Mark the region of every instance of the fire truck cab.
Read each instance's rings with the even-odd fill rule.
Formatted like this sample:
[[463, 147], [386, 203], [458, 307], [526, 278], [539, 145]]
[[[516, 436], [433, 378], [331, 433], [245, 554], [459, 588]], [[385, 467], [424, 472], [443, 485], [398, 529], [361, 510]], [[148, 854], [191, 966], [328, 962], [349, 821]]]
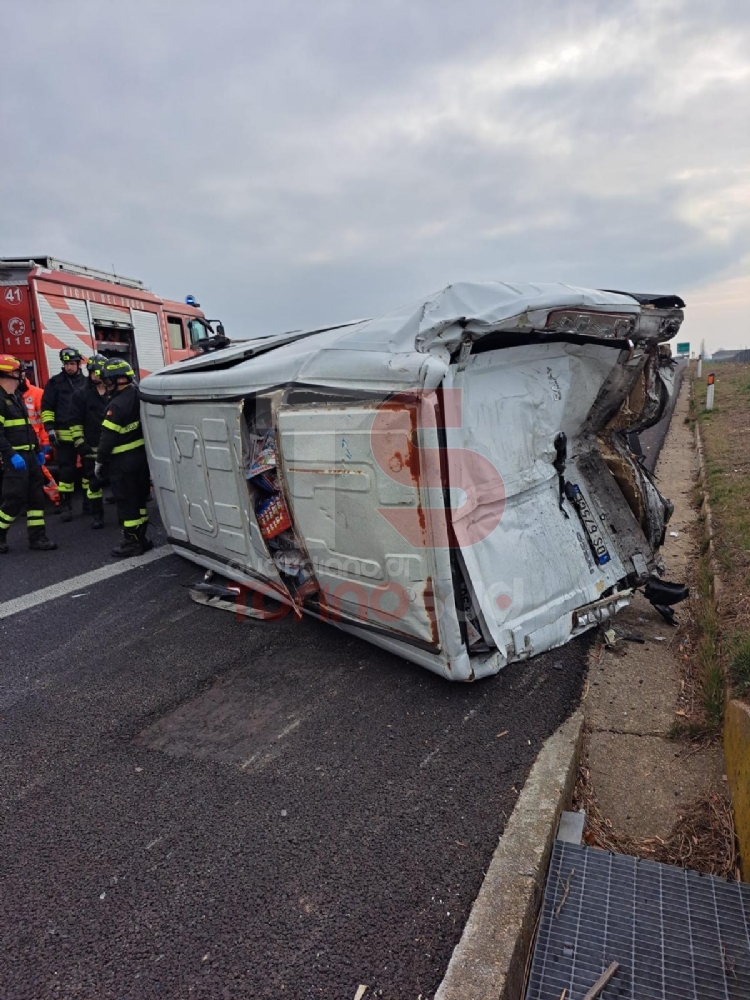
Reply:
[[9, 353], [33, 365], [33, 380], [40, 386], [60, 370], [59, 352], [63, 347], [77, 348], [85, 358], [97, 351], [111, 357], [121, 357], [129, 361], [141, 378], [170, 364], [228, 344], [222, 324], [207, 319], [191, 295], [182, 303], [161, 299], [146, 288], [141, 281], [67, 262], [48, 256], [29, 258], [0, 258], [0, 353]]

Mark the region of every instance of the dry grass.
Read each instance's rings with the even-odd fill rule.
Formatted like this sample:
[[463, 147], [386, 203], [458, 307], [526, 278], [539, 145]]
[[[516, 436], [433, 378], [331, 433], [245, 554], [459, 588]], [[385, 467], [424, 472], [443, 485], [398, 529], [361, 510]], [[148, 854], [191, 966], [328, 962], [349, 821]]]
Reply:
[[[683, 676], [686, 699], [691, 704], [686, 716], [673, 727], [672, 736], [702, 739], [721, 732], [727, 687], [734, 696], [747, 697], [750, 692], [750, 365], [716, 365], [716, 406], [709, 414], [705, 409], [706, 384], [704, 379], [693, 381], [690, 420], [700, 422], [706, 470], [706, 486], [711, 503], [714, 551], [723, 586], [719, 601], [715, 598], [709, 554], [708, 529], [705, 514], [701, 511], [696, 526], [695, 540], [698, 557], [693, 567], [689, 583], [696, 598], [686, 610], [683, 628]], [[695, 505], [701, 509], [702, 491], [696, 488]]]
[[674, 645], [681, 670], [681, 691], [678, 701], [681, 710], [668, 735], [674, 739], [686, 738], [693, 741], [717, 740], [721, 733], [725, 700], [725, 681], [722, 657], [722, 629], [714, 598], [708, 555], [701, 543], [705, 538], [705, 525], [701, 518], [690, 530], [694, 533], [694, 550], [701, 553], [688, 568], [688, 578], [692, 599], [681, 606], [680, 624]]
[[700, 422], [706, 462], [707, 485], [712, 510], [716, 556], [723, 584], [719, 606], [719, 625], [725, 657], [730, 658], [734, 647], [750, 640], [750, 364], [716, 365], [715, 409], [709, 414], [705, 409], [706, 384], [704, 380], [695, 381], [692, 416]]
[[579, 769], [574, 799], [574, 808], [584, 809], [586, 813], [585, 841], [588, 845], [614, 852], [665, 863], [739, 881], [741, 877], [732, 809], [730, 800], [715, 791], [686, 805], [666, 840], [658, 837], [640, 839], [617, 832], [601, 811], [592, 785], [588, 766], [584, 763]]

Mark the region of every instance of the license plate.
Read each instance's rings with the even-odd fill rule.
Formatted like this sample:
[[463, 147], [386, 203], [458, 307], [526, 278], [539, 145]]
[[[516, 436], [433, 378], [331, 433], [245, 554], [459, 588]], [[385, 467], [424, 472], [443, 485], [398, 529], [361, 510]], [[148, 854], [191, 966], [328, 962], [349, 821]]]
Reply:
[[570, 502], [574, 504], [587, 534], [595, 559], [599, 565], [603, 565], [610, 561], [610, 555], [605, 544], [597, 521], [591, 512], [587, 502], [577, 484], [565, 483], [565, 493]]

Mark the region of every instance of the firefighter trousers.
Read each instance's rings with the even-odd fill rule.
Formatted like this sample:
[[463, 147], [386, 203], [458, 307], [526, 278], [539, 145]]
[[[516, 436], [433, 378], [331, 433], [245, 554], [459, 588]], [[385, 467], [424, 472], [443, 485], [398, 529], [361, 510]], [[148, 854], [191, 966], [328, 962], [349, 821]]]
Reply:
[[86, 496], [89, 501], [98, 499], [102, 499], [103, 495], [102, 489], [103, 485], [102, 481], [97, 478], [95, 474], [95, 466], [96, 462], [95, 455], [93, 452], [84, 456], [82, 461], [83, 469], [83, 484], [86, 491]]
[[32, 541], [45, 535], [44, 502], [45, 498], [44, 487], [45, 479], [34, 452], [21, 453], [27, 467], [23, 470], [16, 470], [9, 461], [4, 464], [2, 484], [2, 492], [0, 496], [0, 531], [7, 531], [22, 511], [26, 507], [26, 520], [29, 540]]
[[71, 498], [74, 490], [77, 453], [72, 441], [60, 440], [59, 435], [65, 433], [70, 434], [70, 431], [60, 431], [58, 435], [58, 443], [55, 450], [58, 467], [58, 488], [62, 500]]
[[130, 452], [112, 456], [109, 470], [110, 482], [117, 507], [118, 518], [126, 536], [133, 537], [144, 533], [148, 522], [146, 504], [150, 489], [149, 469], [145, 449], [141, 447]]

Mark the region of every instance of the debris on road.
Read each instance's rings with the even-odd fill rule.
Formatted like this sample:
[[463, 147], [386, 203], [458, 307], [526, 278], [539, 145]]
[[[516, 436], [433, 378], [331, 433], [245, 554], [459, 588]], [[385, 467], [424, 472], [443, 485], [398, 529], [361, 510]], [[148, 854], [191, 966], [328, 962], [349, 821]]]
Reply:
[[619, 963], [614, 961], [610, 965], [591, 988], [586, 993], [583, 1000], [596, 1000], [619, 969]]
[[563, 890], [563, 894], [560, 901], [555, 910], [554, 914], [555, 918], [558, 918], [568, 898], [570, 891], [572, 878], [575, 874], [575, 868], [572, 868], [565, 882], [560, 879], [560, 884]]

